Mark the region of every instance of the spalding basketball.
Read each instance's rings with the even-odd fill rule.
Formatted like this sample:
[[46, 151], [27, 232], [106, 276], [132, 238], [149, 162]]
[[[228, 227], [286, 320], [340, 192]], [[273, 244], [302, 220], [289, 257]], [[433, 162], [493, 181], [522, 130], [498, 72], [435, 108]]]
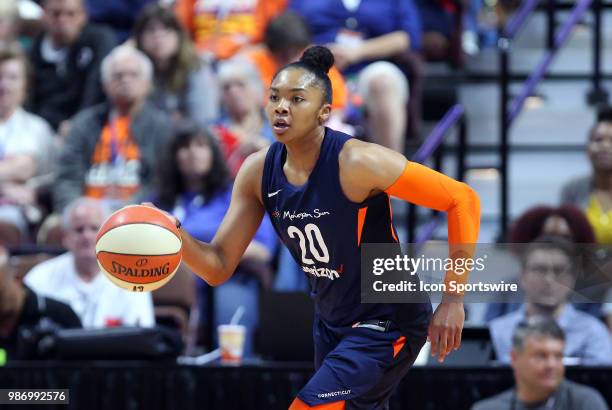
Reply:
[[125, 289], [136, 292], [152, 291], [164, 285], [172, 278], [180, 264], [182, 256], [181, 249], [182, 242], [179, 231], [171, 220], [160, 210], [150, 207], [139, 205], [133, 205], [122, 208], [111, 215], [100, 228], [96, 240], [96, 255], [98, 263], [101, 269], [113, 283]]

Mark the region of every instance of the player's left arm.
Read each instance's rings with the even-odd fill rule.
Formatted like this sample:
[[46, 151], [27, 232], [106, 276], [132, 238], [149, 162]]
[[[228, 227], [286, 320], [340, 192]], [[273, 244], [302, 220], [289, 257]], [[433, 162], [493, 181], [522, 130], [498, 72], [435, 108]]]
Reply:
[[[417, 163], [409, 161], [401, 154], [381, 146], [357, 141], [348, 141], [340, 156], [340, 170], [342, 186], [349, 199], [359, 201], [383, 191], [391, 195], [412, 203], [448, 213], [448, 225], [449, 250], [452, 258], [472, 258], [478, 237], [480, 222], [480, 201], [475, 191], [466, 184]], [[445, 292], [442, 302], [436, 310], [429, 329], [429, 337], [432, 343], [432, 355], [439, 351], [440, 362], [452, 349], [460, 346], [464, 318], [463, 301], [462, 295]], [[459, 275], [452, 271], [446, 273], [445, 284], [454, 281], [465, 283], [467, 279], [467, 274]]]
[[340, 154], [341, 179], [344, 191], [351, 200], [360, 201], [383, 191], [391, 195], [415, 204], [448, 213], [448, 236], [450, 244], [476, 244], [478, 237], [480, 222], [480, 202], [478, 196], [473, 189], [463, 182], [457, 181], [445, 175], [420, 164], [409, 161], [401, 154], [379, 145], [350, 140]]

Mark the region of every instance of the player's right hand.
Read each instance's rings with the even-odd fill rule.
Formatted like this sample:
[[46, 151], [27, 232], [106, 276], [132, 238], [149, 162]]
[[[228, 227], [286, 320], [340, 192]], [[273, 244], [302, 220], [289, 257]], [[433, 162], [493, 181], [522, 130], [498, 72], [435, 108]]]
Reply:
[[436, 309], [432, 318], [428, 331], [428, 339], [431, 343], [431, 353], [432, 357], [438, 355], [438, 360], [441, 364], [447, 355], [453, 350], [457, 350], [460, 346], [461, 342], [461, 335], [465, 318], [464, 306], [462, 301], [448, 301], [443, 300]]

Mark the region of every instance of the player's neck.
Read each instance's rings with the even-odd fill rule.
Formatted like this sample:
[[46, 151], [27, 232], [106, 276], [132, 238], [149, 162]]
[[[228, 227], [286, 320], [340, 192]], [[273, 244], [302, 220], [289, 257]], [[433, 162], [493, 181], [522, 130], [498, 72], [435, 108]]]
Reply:
[[293, 170], [309, 172], [314, 168], [320, 154], [321, 147], [324, 137], [325, 131], [325, 127], [317, 127], [312, 134], [297, 139], [286, 144], [287, 156], [286, 165]]

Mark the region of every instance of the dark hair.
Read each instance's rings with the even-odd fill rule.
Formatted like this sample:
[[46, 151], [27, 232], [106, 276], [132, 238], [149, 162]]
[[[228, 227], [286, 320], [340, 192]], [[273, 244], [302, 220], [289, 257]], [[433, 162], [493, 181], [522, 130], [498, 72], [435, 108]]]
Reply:
[[212, 163], [210, 171], [202, 179], [200, 193], [207, 202], [213, 196], [227, 187], [231, 180], [230, 173], [220, 148], [216, 140], [208, 130], [201, 128], [191, 121], [184, 121], [176, 124], [174, 128], [174, 135], [163, 154], [163, 159], [160, 164], [158, 179], [158, 205], [165, 209], [171, 209], [175, 204], [177, 197], [186, 191], [183, 177], [179, 169], [176, 157], [178, 150], [189, 145], [194, 139], [203, 138], [210, 147], [212, 152]]
[[572, 274], [576, 276], [576, 271], [575, 269], [577, 265], [576, 260], [577, 256], [575, 248], [573, 243], [566, 239], [558, 236], [550, 235], [544, 235], [537, 238], [526, 246], [526, 247], [522, 253], [522, 264], [524, 269], [528, 259], [532, 253], [538, 250], [558, 250], [564, 253], [568, 258], [570, 262], [572, 270]]
[[272, 19], [267, 26], [264, 35], [264, 42], [269, 50], [273, 53], [279, 53], [292, 48], [298, 48], [302, 49], [308, 46], [311, 42], [311, 35], [308, 26], [300, 15], [291, 11], [287, 11]]
[[535, 336], [551, 338], [556, 340], [565, 341], [565, 336], [563, 331], [553, 318], [541, 316], [532, 316], [519, 323], [515, 329], [513, 334], [512, 343], [514, 350], [521, 351], [525, 345], [525, 339], [529, 337]]
[[590, 141], [593, 137], [596, 129], [599, 124], [605, 122], [612, 122], [612, 106], [606, 104], [602, 104], [597, 107], [596, 119], [595, 123], [590, 129], [588, 134], [588, 138]]
[[158, 21], [164, 26], [176, 32], [179, 39], [179, 47], [177, 52], [170, 63], [167, 71], [162, 73], [157, 68], [154, 61], [152, 60], [156, 74], [161, 75], [164, 86], [171, 91], [177, 93], [183, 90], [187, 85], [189, 74], [200, 66], [200, 61], [191, 40], [174, 13], [170, 8], [157, 4], [153, 3], [146, 6], [139, 15], [134, 25], [133, 32], [136, 42], [137, 48], [147, 54], [143, 47], [142, 41], [142, 37], [148, 25], [153, 21]]
[[587, 218], [582, 210], [573, 205], [565, 204], [557, 208], [548, 206], [539, 206], [529, 209], [524, 213], [514, 222], [510, 231], [508, 239], [510, 243], [529, 243], [542, 234], [542, 230], [547, 219], [552, 216], [558, 216], [565, 220], [571, 230], [573, 238], [573, 242], [580, 243], [595, 243], [595, 236], [593, 230]]
[[597, 123], [604, 122], [612, 122], [612, 106], [607, 105], [603, 105], [598, 108], [597, 115]]
[[276, 74], [273, 79], [281, 72], [290, 68], [299, 68], [307, 71], [315, 75], [317, 86], [321, 88], [324, 92], [324, 102], [331, 104], [332, 100], [332, 87], [331, 82], [327, 74], [334, 63], [334, 56], [328, 48], [321, 46], [314, 46], [305, 50], [302, 56], [298, 62], [291, 63], [280, 69]]

